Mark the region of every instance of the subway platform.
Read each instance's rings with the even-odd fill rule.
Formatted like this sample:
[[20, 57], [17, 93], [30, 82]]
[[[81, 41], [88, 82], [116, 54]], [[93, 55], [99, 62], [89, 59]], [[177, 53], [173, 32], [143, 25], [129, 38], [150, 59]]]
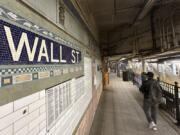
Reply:
[[152, 131], [152, 130], [148, 128], [148, 126], [142, 107], [143, 96], [139, 91], [137, 87], [130, 82], [123, 82], [121, 78], [117, 78], [116, 75], [112, 74], [110, 76], [110, 86], [106, 87], [102, 94], [96, 114], [91, 128], [90, 135], [179, 135], [180, 133], [178, 129], [169, 122], [163, 117], [162, 112], [158, 112], [158, 131]]

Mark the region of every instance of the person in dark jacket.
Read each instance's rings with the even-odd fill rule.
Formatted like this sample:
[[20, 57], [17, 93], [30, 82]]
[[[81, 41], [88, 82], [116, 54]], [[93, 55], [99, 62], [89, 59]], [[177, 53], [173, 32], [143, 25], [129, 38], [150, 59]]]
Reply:
[[144, 98], [143, 107], [147, 120], [149, 124], [149, 128], [150, 128], [156, 131], [157, 129], [157, 125], [156, 127], [157, 122], [157, 118], [156, 118], [158, 106], [160, 100], [159, 100], [161, 97], [161, 89], [158, 81], [156, 81], [153, 79], [154, 75], [152, 72], [149, 72], [146, 74], [148, 79], [142, 82], [142, 86], [140, 87], [140, 91], [144, 94]]
[[132, 81], [134, 86], [136, 82], [135, 81], [135, 74], [133, 70], [132, 73]]
[[143, 72], [142, 71], [141, 76], [142, 83], [147, 80], [146, 72]]

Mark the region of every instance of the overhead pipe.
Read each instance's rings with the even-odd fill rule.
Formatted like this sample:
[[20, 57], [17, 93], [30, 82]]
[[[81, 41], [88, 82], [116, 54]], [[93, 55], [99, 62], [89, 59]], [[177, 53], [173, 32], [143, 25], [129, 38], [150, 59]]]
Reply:
[[134, 35], [133, 46], [133, 55], [135, 56], [137, 53], [137, 32], [135, 27], [134, 31]]
[[166, 50], [167, 49], [166, 40], [165, 27], [165, 20], [161, 21], [163, 22], [162, 27], [162, 31], [163, 39], [162, 37], [163, 41], [163, 49]]
[[115, 16], [117, 11], [116, 6], [116, 0], [114, 0], [114, 14]]
[[151, 28], [152, 40], [153, 50], [155, 50], [157, 46], [156, 43], [155, 29], [154, 18], [154, 10], [152, 10], [151, 15]]
[[172, 46], [170, 43], [171, 41], [170, 36], [172, 36], [173, 40], [172, 38], [173, 46], [175, 47], [177, 47], [177, 43], [178, 44], [176, 39], [176, 35], [173, 22], [171, 17], [169, 20], [169, 18], [165, 18], [163, 19], [162, 20], [162, 24], [159, 24], [160, 32], [161, 49], [162, 53], [164, 50], [169, 50]]
[[169, 40], [169, 36], [173, 36], [171, 35], [173, 34], [169, 33], [169, 18], [165, 18], [163, 22], [164, 22], [163, 27], [164, 25], [164, 46], [166, 50], [170, 49], [171, 47]]
[[178, 46], [178, 42], [177, 42], [175, 29], [174, 25], [173, 16], [171, 16], [170, 20], [171, 20], [172, 34], [174, 47], [177, 47]]
[[152, 8], [155, 4], [156, 0], [148, 0], [148, 1], [145, 5], [141, 12], [140, 13], [137, 18], [137, 20], [139, 20], [143, 19]]
[[159, 30], [160, 34], [159, 32], [160, 36], [160, 42], [161, 48], [161, 52], [164, 52], [163, 41], [163, 34], [162, 29], [161, 20], [159, 20]]
[[167, 23], [167, 37], [166, 35], [167, 41], [167, 48], [170, 49], [171, 47], [169, 36], [170, 36], [169, 33], [169, 27]]

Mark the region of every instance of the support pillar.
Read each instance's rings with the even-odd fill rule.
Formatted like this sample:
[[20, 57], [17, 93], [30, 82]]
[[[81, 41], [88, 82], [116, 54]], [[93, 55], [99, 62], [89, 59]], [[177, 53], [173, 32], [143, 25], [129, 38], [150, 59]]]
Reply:
[[142, 72], [146, 72], [145, 61], [144, 59], [140, 60], [142, 61]]

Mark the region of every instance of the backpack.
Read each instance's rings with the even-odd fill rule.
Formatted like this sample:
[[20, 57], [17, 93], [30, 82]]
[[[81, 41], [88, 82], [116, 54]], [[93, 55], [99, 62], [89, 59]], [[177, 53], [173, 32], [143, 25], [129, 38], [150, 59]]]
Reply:
[[150, 93], [149, 93], [151, 97], [152, 103], [154, 104], [158, 104], [162, 103], [162, 88], [159, 83], [158, 81], [154, 80], [153, 81], [150, 86]]

